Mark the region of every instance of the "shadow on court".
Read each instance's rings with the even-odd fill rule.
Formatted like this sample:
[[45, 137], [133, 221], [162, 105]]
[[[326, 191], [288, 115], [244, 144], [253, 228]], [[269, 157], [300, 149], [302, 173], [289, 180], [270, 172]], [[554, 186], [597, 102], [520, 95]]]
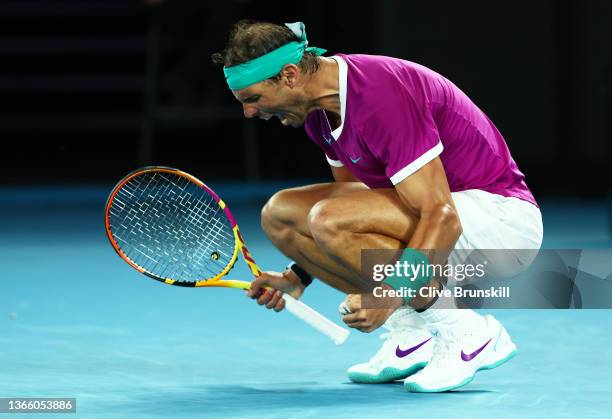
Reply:
[[420, 407], [438, 404], [443, 399], [459, 401], [462, 396], [471, 396], [496, 392], [489, 390], [463, 390], [434, 395], [410, 394], [405, 392], [401, 382], [374, 386], [350, 384], [346, 383], [340, 388], [330, 388], [319, 382], [280, 382], [274, 385], [233, 385], [199, 386], [186, 388], [179, 392], [170, 392], [158, 394], [144, 394], [128, 402], [111, 407], [107, 412], [121, 414], [129, 413], [137, 415], [153, 412], [160, 415], [203, 415], [211, 417], [264, 417], [268, 415], [282, 417], [302, 417], [312, 415], [322, 418], [328, 414], [334, 417], [364, 414], [374, 415], [386, 412], [391, 413], [397, 410], [408, 410], [416, 408], [415, 403]]

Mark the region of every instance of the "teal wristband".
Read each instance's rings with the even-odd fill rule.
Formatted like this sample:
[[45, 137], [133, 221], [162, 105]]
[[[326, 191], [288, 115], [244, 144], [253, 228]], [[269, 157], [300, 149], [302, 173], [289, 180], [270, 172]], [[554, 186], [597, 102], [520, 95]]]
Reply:
[[396, 273], [385, 278], [386, 279], [382, 282], [395, 290], [401, 292], [404, 300], [404, 304], [408, 304], [413, 297], [408, 294], [407, 290], [414, 290], [413, 294], [416, 295], [419, 289], [426, 285], [430, 282], [432, 276], [429, 268], [429, 261], [426, 255], [415, 249], [406, 248], [396, 263], [400, 263], [402, 267], [408, 264], [410, 275], [399, 275]]

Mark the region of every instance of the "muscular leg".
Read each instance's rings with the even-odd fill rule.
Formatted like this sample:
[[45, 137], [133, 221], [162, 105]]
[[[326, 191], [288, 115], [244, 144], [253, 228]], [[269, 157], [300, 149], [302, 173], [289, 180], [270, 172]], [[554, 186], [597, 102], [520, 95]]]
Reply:
[[296, 262], [312, 275], [322, 280], [334, 288], [347, 293], [354, 293], [359, 291], [348, 279], [353, 274], [333, 261], [323, 252], [319, 249], [313, 238], [308, 225], [308, 215], [314, 205], [321, 200], [344, 195], [367, 189], [362, 183], [348, 183], [333, 183], [312, 185], [279, 191], [268, 202], [262, 210], [261, 223], [263, 229], [275, 246], [287, 256]]
[[276, 247], [303, 267], [310, 273], [337, 289], [347, 293], [359, 293], [365, 291], [363, 283], [360, 279], [360, 259], [361, 249], [370, 248], [403, 248], [413, 233], [418, 219], [404, 210], [394, 189], [381, 189], [371, 190], [359, 183], [337, 183], [314, 185], [280, 191], [271, 198], [262, 211], [262, 227]]

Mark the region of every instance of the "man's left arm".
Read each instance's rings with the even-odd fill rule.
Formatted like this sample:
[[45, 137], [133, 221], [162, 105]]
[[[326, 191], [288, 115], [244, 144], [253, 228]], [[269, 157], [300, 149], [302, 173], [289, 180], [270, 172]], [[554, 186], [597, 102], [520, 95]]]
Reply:
[[[415, 172], [396, 184], [395, 188], [405, 208], [419, 220], [414, 233], [407, 245], [408, 248], [421, 250], [427, 257], [430, 264], [445, 264], [449, 253], [454, 247], [462, 232], [460, 220], [452, 198], [444, 169], [439, 156], [435, 158]], [[347, 324], [358, 319], [361, 323], [360, 331], [371, 332], [380, 326], [396, 308], [400, 307], [404, 302], [403, 298], [399, 297], [392, 298], [383, 305], [391, 309], [378, 310], [366, 309], [361, 309], [361, 299], [359, 295], [349, 295], [347, 299], [349, 311], [353, 312], [342, 317]], [[414, 308], [419, 309], [424, 307], [430, 303], [430, 299], [422, 297], [418, 295], [410, 300], [410, 305]], [[441, 285], [433, 278], [426, 286], [437, 287]], [[386, 283], [383, 287], [391, 289]]]
[[436, 157], [410, 176], [395, 185], [396, 190], [402, 202], [408, 211], [420, 218], [414, 234], [408, 243], [409, 248], [424, 250], [452, 250], [462, 232], [461, 225], [450, 191], [445, 172], [440, 158]]

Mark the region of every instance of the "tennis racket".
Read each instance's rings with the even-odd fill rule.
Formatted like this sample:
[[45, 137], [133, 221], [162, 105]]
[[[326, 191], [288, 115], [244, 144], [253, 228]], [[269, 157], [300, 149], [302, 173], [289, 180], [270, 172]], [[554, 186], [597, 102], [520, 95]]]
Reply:
[[[164, 167], [145, 167], [129, 174], [116, 185], [107, 201], [105, 211], [105, 226], [108, 239], [119, 256], [135, 269], [153, 279], [171, 285], [189, 287], [226, 287], [246, 290], [250, 288], [250, 282], [224, 278], [235, 264], [240, 253], [254, 276], [259, 276], [261, 271], [248, 250], [233, 216], [227, 206], [214, 191], [193, 176], [176, 169]], [[344, 343], [350, 331], [337, 325], [300, 301], [285, 293], [283, 297], [287, 310], [333, 340], [338, 345]]]

